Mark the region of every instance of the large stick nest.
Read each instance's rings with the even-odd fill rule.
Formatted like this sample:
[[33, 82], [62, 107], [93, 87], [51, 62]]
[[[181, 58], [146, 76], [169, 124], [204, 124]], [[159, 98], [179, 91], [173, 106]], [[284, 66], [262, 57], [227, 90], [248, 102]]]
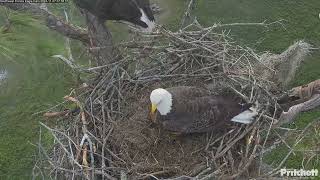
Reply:
[[[281, 55], [265, 54], [257, 54], [252, 49], [242, 47], [233, 42], [224, 31], [218, 33], [216, 28], [223, 25], [217, 25], [207, 28], [203, 28], [195, 23], [178, 32], [172, 32], [161, 28], [155, 33], [139, 39], [118, 45], [124, 58], [113, 64], [104, 67], [103, 72], [89, 84], [89, 88], [84, 91], [77, 90], [73, 100], [80, 108], [80, 113], [70, 117], [54, 128], [42, 125], [54, 134], [55, 142], [49, 154], [45, 153], [44, 149], [40, 144], [39, 151], [46, 155], [40, 165], [49, 168], [51, 176], [55, 178], [77, 179], [81, 178], [90, 179], [151, 179], [166, 178], [187, 179], [191, 178], [201, 179], [247, 177], [267, 176], [275, 171], [266, 172], [260, 160], [264, 153], [273, 143], [273, 139], [269, 135], [270, 130], [277, 117], [279, 107], [276, 102], [276, 95], [281, 94], [289, 80], [304, 57], [308, 53], [309, 45], [303, 42], [297, 42]], [[259, 116], [255, 122], [249, 125], [236, 125], [230, 130], [177, 137], [156, 126], [152, 126], [148, 119], [149, 105], [149, 94], [154, 88], [161, 87], [165, 88], [179, 85], [199, 86], [208, 89], [214, 94], [226, 92], [232, 92], [247, 102], [259, 102], [260, 106]], [[261, 25], [268, 26], [263, 23], [257, 23]]]

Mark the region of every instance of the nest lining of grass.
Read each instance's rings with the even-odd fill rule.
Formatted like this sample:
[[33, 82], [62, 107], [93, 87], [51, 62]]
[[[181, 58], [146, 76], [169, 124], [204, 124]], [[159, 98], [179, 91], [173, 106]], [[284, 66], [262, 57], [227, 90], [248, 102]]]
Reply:
[[[217, 24], [205, 29], [196, 22], [177, 32], [172, 32], [161, 27], [155, 32], [130, 42], [119, 44], [123, 58], [117, 62], [104, 67], [102, 73], [91, 82], [86, 90], [77, 90], [65, 99], [74, 102], [80, 107], [80, 112], [65, 119], [52, 128], [44, 124], [41, 125], [54, 135], [54, 144], [49, 154], [39, 141], [39, 153], [41, 157], [34, 168], [43, 167], [50, 172], [52, 178], [81, 179], [194, 179], [232, 179], [236, 177], [261, 177], [273, 174], [275, 170], [263, 172], [262, 161], [263, 153], [274, 146], [275, 140], [269, 136], [271, 128], [277, 117], [279, 108], [276, 102], [276, 95], [281, 94], [289, 77], [283, 72], [290, 72], [294, 74], [297, 66], [289, 66], [293, 63], [298, 65], [307, 54], [310, 46], [303, 42], [297, 42], [281, 55], [266, 54], [257, 54], [252, 49], [242, 47], [233, 42], [226, 31], [217, 32], [216, 27], [231, 26], [233, 24], [225, 25]], [[259, 102], [261, 106], [259, 116], [255, 122], [249, 125], [234, 124], [232, 128], [204, 134], [196, 134], [176, 137], [157, 126], [152, 126], [148, 117], [150, 92], [155, 88], [161, 87], [165, 88], [179, 85], [198, 86], [208, 89], [214, 94], [219, 94], [225, 92], [233, 93], [247, 102]], [[243, 25], [257, 25], [266, 26], [270, 25], [263, 22]], [[287, 68], [273, 69], [282, 66]]]

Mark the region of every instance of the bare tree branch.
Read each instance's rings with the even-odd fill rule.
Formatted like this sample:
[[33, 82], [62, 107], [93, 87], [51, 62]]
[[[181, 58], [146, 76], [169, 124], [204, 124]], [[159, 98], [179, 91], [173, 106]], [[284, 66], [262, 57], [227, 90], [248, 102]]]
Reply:
[[89, 44], [89, 39], [88, 32], [80, 27], [74, 25], [70, 23], [65, 22], [64, 20], [56, 16], [44, 8], [42, 8], [36, 4], [28, 3], [0, 3], [0, 6], [3, 6], [16, 11], [30, 13], [34, 16], [41, 19], [44, 19], [47, 27], [62, 34], [63, 35], [68, 37], [74, 39], [78, 40], [86, 44]]
[[89, 35], [91, 48], [89, 50], [96, 60], [97, 64], [101, 66], [102, 65], [108, 64], [114, 62], [115, 62], [114, 51], [115, 50], [113, 45], [112, 36], [110, 32], [103, 22], [95, 16], [88, 12], [85, 12]]

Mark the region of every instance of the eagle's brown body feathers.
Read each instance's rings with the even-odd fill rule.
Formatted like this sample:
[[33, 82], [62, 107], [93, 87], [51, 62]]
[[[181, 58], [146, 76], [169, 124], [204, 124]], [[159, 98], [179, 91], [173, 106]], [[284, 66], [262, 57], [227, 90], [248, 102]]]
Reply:
[[226, 128], [231, 122], [230, 120], [244, 110], [240, 103], [241, 101], [240, 99], [234, 96], [224, 96], [226, 95], [216, 96], [212, 95], [207, 91], [201, 88], [184, 86], [175, 87], [166, 89], [172, 94], [172, 108], [170, 112], [166, 115], [161, 115], [158, 113], [157, 117], [158, 121], [163, 127], [165, 129], [181, 133], [197, 133], [206, 132], [222, 128]]

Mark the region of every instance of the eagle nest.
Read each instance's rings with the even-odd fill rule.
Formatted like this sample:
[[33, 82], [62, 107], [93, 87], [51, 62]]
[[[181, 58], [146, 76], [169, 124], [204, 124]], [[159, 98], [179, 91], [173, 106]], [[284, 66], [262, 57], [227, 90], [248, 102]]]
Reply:
[[[196, 22], [175, 33], [160, 27], [156, 33], [143, 36], [130, 42], [119, 44], [123, 59], [113, 64], [103, 67], [103, 72], [90, 83], [85, 89], [80, 88], [65, 99], [76, 103], [80, 110], [65, 118], [52, 128], [44, 124], [42, 126], [54, 135], [54, 143], [48, 154], [40, 144], [39, 152], [43, 158], [37, 162], [34, 170], [41, 166], [50, 172], [50, 176], [60, 179], [205, 179], [232, 179], [238, 177], [265, 177], [275, 174], [278, 169], [271, 169], [264, 164], [262, 160], [264, 155], [279, 143], [279, 138], [271, 137], [270, 132], [277, 120], [279, 113], [279, 106], [276, 101], [277, 96], [281, 94], [293, 76], [299, 64], [308, 53], [310, 47], [307, 43], [300, 41], [289, 47], [286, 51], [279, 55], [275, 55], [270, 53], [258, 54], [249, 48], [240, 46], [233, 42], [224, 31], [217, 30], [229, 25], [217, 24], [207, 28], [203, 28]], [[157, 126], [151, 125], [148, 115], [150, 106], [149, 99], [150, 92], [154, 89], [160, 87], [170, 87], [178, 85], [191, 85], [205, 88], [214, 93], [230, 92], [240, 97], [248, 103], [258, 101], [260, 105], [259, 117], [251, 125], [238, 125], [230, 130], [215, 131], [203, 134], [193, 134], [182, 136], [176, 136], [169, 133]], [[269, 26], [264, 23], [257, 23], [256, 25]]]

